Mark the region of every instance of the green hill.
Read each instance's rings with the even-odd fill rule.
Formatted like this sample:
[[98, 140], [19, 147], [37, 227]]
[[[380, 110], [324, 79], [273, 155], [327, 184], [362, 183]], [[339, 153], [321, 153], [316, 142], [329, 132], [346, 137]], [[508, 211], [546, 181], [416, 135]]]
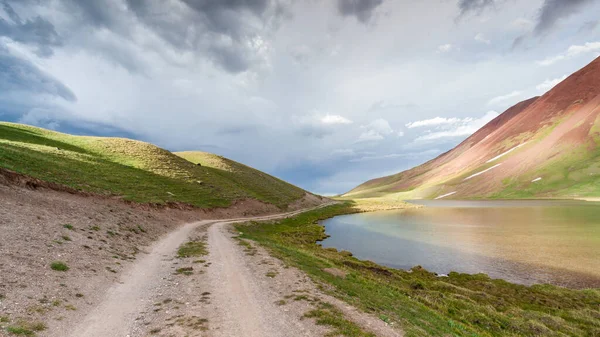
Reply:
[[185, 152], [177, 155], [148, 143], [122, 138], [75, 136], [21, 124], [0, 122], [0, 167], [46, 181], [60, 184], [83, 191], [101, 194], [122, 196], [126, 200], [154, 203], [179, 202], [203, 208], [228, 206], [235, 200], [252, 198], [284, 208], [291, 203], [302, 198], [306, 191], [247, 166], [215, 155], [201, 152]]

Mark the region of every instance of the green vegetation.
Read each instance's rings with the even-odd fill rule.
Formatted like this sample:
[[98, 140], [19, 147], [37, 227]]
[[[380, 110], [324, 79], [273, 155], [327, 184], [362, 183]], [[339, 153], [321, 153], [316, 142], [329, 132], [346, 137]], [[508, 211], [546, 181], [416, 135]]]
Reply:
[[[529, 172], [520, 176], [504, 181], [504, 189], [490, 196], [492, 198], [517, 199], [547, 197], [563, 197], [567, 198], [592, 196], [597, 197], [600, 193], [600, 146], [592, 150], [582, 147], [576, 148], [566, 145], [560, 151], [563, 155], [546, 163], [534, 172]], [[535, 182], [531, 181], [539, 177], [543, 178]]]
[[208, 254], [205, 243], [200, 241], [190, 241], [180, 246], [176, 255], [180, 258], [196, 257], [203, 256]]
[[70, 224], [65, 224], [64, 223], [63, 228], [70, 230], [74, 230], [74, 227]]
[[37, 332], [43, 331], [47, 329], [47, 327], [44, 323], [40, 322], [27, 322], [21, 319], [16, 325], [8, 326], [6, 329], [7, 332], [13, 335], [28, 336], [35, 336]]
[[195, 164], [199, 164], [207, 170], [211, 170], [216, 174], [232, 182], [237, 186], [244, 189], [249, 193], [250, 197], [283, 207], [303, 197], [305, 192], [297, 188], [291, 188], [291, 185], [279, 179], [247, 166], [242, 164], [214, 154], [196, 151], [188, 152], [176, 152], [175, 154]]
[[69, 268], [64, 262], [60, 261], [55, 261], [50, 264], [51, 269], [57, 271], [68, 271], [69, 269]]
[[365, 332], [358, 326], [354, 323], [345, 319], [342, 312], [341, 312], [332, 305], [328, 303], [323, 302], [318, 304], [317, 308], [306, 313], [303, 317], [311, 318], [315, 318], [318, 325], [325, 325], [331, 327], [332, 331], [325, 335], [327, 336], [337, 336], [362, 337], [375, 337], [374, 334]]
[[[229, 206], [233, 201], [248, 198], [253, 198], [285, 208], [289, 204], [303, 197], [305, 191], [254, 169], [221, 157], [199, 152], [175, 154], [147, 143], [121, 138], [75, 136], [20, 124], [0, 122], [0, 167], [49, 182], [88, 192], [121, 196], [125, 199], [138, 202], [164, 204], [170, 202], [178, 202], [204, 208]], [[202, 161], [205, 165], [195, 165]], [[223, 164], [209, 164], [219, 162]]]
[[176, 274], [180, 274], [184, 275], [189, 276], [193, 274], [193, 267], [181, 267], [183, 268], [179, 268], [176, 270]]
[[[255, 240], [269, 249], [288, 264], [300, 268], [317, 281], [329, 284], [333, 295], [365, 311], [378, 316], [387, 322], [400, 325], [408, 336], [600, 336], [600, 289], [574, 290], [547, 285], [525, 286], [512, 284], [502, 280], [494, 280], [483, 274], [472, 275], [452, 273], [446, 277], [440, 277], [419, 267], [406, 271], [383, 267], [368, 261], [362, 261], [333, 249], [324, 249], [315, 243], [325, 237], [324, 229], [317, 221], [339, 215], [358, 211], [349, 202], [301, 214], [297, 216], [268, 224], [255, 222], [237, 225], [237, 230], [243, 232], [242, 238]], [[323, 270], [327, 268], [335, 268], [346, 272], [346, 277], [335, 276]], [[328, 313], [314, 312], [314, 316], [328, 317]]]

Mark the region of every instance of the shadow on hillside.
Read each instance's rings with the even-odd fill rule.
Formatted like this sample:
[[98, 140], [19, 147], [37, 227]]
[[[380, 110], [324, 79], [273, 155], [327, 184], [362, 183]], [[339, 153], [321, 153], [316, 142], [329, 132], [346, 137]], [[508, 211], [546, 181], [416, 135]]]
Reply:
[[60, 141], [47, 138], [40, 135], [36, 133], [31, 131], [9, 126], [5, 125], [0, 125], [0, 139], [4, 139], [12, 141], [32, 144], [49, 146], [80, 153], [84, 153], [88, 154], [90, 152], [80, 147], [76, 146]]

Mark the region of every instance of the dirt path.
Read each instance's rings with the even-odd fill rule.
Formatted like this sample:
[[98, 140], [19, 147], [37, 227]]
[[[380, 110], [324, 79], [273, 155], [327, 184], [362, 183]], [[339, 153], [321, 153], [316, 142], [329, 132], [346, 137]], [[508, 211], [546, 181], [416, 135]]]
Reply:
[[[139, 259], [122, 277], [120, 282], [109, 289], [102, 302], [87, 315], [85, 319], [75, 326], [70, 336], [75, 337], [136, 336], [245, 336], [249, 337], [302, 336], [323, 336], [328, 328], [314, 324], [313, 320], [303, 318], [304, 313], [314, 308], [313, 300], [318, 301], [324, 298], [337, 306], [351, 319], [375, 332], [379, 336], [397, 336], [401, 335], [377, 319], [358, 312], [341, 302], [320, 293], [306, 275], [293, 268], [288, 268], [261, 249], [250, 244], [240, 245], [229, 230], [228, 225], [241, 219], [226, 220], [206, 220], [182, 226], [155, 244], [145, 257]], [[178, 247], [191, 237], [207, 239], [209, 253], [205, 260], [188, 261], [174, 258]], [[184, 276], [173, 271], [188, 264], [193, 267], [193, 275]], [[280, 215], [256, 218], [255, 220], [275, 219], [300, 213], [293, 212]]]

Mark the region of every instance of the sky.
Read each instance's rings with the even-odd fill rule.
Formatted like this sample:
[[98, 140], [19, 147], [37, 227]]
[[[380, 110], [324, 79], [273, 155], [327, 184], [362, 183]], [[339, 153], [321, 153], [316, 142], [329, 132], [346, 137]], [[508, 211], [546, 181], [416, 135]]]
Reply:
[[172, 151], [199, 150], [213, 152], [268, 172], [313, 192], [328, 195], [342, 193], [371, 178], [400, 172], [433, 158], [455, 146], [480, 127], [517, 102], [541, 94], [600, 55], [600, 0], [321, 0], [0, 0], [0, 120], [24, 123], [75, 134], [121, 136], [151, 142]]

